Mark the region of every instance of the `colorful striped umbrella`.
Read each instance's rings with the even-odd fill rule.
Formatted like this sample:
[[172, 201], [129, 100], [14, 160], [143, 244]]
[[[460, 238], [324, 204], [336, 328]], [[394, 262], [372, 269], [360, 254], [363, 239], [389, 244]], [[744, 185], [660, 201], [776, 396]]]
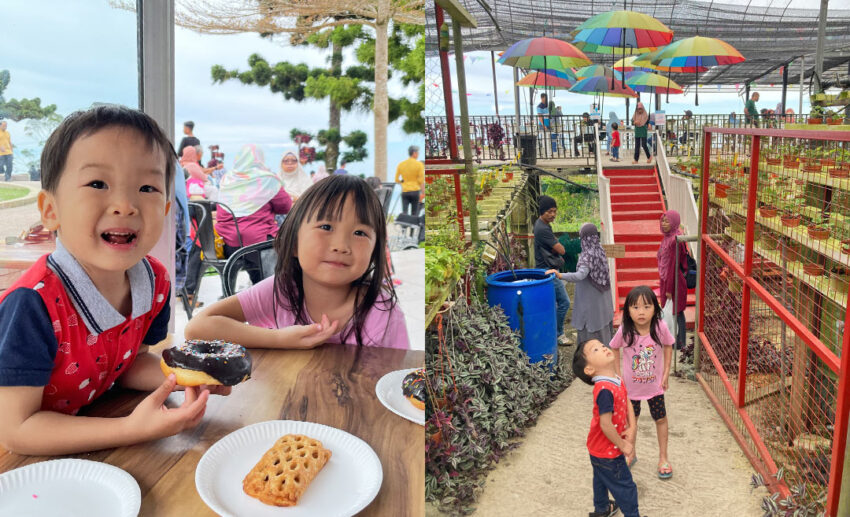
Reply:
[[562, 70], [589, 65], [591, 62], [584, 53], [568, 42], [552, 38], [540, 37], [522, 40], [512, 45], [498, 60], [501, 64], [535, 70], [549, 69]]
[[570, 88], [570, 92], [574, 93], [589, 94], [599, 94], [617, 97], [638, 97], [638, 94], [630, 87], [615, 83], [613, 87], [610, 86], [605, 76], [595, 76], [582, 79]]
[[668, 44], [673, 39], [673, 31], [652, 16], [637, 12], [624, 10], [601, 13], [590, 18], [580, 25], [570, 34], [573, 38], [576, 47], [586, 52], [603, 53], [611, 53], [617, 50], [631, 55], [644, 53]]
[[577, 80], [571, 71], [547, 70], [543, 71], [538, 71], [532, 72], [524, 77], [516, 83], [519, 86], [535, 87], [559, 89], [568, 89], [573, 86]]
[[695, 103], [698, 107], [698, 75], [701, 68], [736, 64], [746, 60], [734, 47], [719, 39], [698, 36], [694, 36], [670, 44], [661, 51], [652, 59], [652, 63], [662, 70], [666, 68], [669, 71], [688, 72], [693, 71], [696, 75], [695, 88]]
[[680, 85], [658, 74], [638, 71], [634, 72], [626, 72], [625, 83], [635, 91], [641, 93], [667, 93], [682, 94], [683, 90]]
[[603, 65], [595, 64], [584, 67], [575, 70], [575, 76], [579, 79], [583, 79], [589, 77], [609, 77], [613, 76], [618, 80], [622, 80], [622, 73]]
[[629, 56], [615, 62], [612, 68], [619, 71], [625, 72], [640, 71], [644, 71], [649, 72], [653, 70], [648, 63], [645, 67], [643, 64], [636, 64], [635, 61], [640, 56]]

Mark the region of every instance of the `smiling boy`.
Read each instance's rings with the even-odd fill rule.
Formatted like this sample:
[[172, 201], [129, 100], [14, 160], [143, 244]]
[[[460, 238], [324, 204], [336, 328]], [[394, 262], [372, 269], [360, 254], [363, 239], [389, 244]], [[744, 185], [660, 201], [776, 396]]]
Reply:
[[[158, 357], [147, 352], [147, 347], [165, 339], [170, 312], [170, 284], [167, 270], [156, 259], [146, 256], [160, 237], [170, 206], [168, 196], [175, 172], [174, 151], [167, 137], [148, 115], [120, 106], [101, 106], [69, 115], [47, 140], [42, 155], [42, 189], [37, 198], [43, 226], [57, 233], [56, 251], [43, 257], [0, 297], [0, 408], [0, 444], [7, 450], [23, 454], [56, 455], [125, 445], [175, 434], [200, 422], [209, 393], [205, 390], [187, 389], [183, 406], [168, 410], [162, 405], [175, 386], [173, 375], [163, 382]], [[152, 391], [129, 416], [113, 419], [74, 416], [81, 408], [100, 396], [116, 381], [124, 387]]]

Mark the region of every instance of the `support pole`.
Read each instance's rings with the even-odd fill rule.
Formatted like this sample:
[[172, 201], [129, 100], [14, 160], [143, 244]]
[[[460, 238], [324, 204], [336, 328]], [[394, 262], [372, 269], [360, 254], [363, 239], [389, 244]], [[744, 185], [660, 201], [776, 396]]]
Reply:
[[495, 67], [495, 52], [491, 50], [491, 58], [493, 81], [493, 88], [495, 107], [496, 115], [498, 119], [499, 116], [498, 96], [497, 89], [497, 85]]
[[519, 80], [517, 67], [512, 67], [513, 73], [514, 106], [515, 116], [514, 134], [516, 147], [519, 146], [518, 136], [521, 123], [519, 87], [517, 85]]
[[803, 76], [806, 75], [806, 56], [800, 57], [800, 109], [796, 112], [802, 115], [803, 113]]
[[475, 192], [475, 177], [472, 162], [472, 147], [469, 132], [469, 121], [466, 91], [465, 74], [463, 55], [463, 47], [460, 23], [453, 20], [452, 24], [455, 54], [459, 103], [461, 113], [460, 118], [464, 166], [466, 178], [467, 196], [470, 213], [470, 224], [471, 240], [474, 245], [479, 239], [478, 233], [477, 210]]
[[790, 66], [790, 62], [783, 65], [782, 80], [782, 99], [781, 103], [782, 107], [782, 112], [779, 114], [777, 114], [780, 118], [781, 121], [784, 117], [786, 109], [787, 86], [788, 84], [788, 67]]
[[828, 0], [821, 0], [820, 5], [818, 32], [817, 48], [816, 53], [815, 75], [816, 87], [816, 93], [822, 92], [823, 61], [824, 53], [824, 45], [826, 24], [828, 5]]
[[[439, 54], [441, 70], [444, 103], [446, 112], [450, 159], [455, 162], [459, 159], [457, 145], [456, 129], [454, 120], [453, 103], [451, 92], [451, 75], [448, 60], [448, 52], [440, 51]], [[435, 5], [436, 25], [439, 29], [443, 24], [445, 20], [444, 13], [441, 7]]]

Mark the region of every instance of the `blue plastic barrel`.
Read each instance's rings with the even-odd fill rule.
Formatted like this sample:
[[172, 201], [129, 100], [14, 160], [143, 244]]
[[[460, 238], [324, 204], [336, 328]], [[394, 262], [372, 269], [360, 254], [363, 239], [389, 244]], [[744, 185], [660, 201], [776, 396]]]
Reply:
[[544, 355], [550, 355], [557, 361], [556, 303], [554, 287], [554, 275], [546, 275], [543, 269], [521, 269], [496, 273], [487, 277], [487, 297], [489, 306], [501, 306], [507, 317], [511, 328], [520, 332], [521, 346], [532, 362], [544, 361]]

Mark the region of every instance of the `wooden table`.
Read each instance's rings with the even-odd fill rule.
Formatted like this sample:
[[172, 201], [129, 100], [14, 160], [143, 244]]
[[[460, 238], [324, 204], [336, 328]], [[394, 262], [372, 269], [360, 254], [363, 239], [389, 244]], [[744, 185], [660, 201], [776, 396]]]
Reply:
[[55, 249], [55, 241], [43, 241], [39, 242], [23, 242], [16, 244], [11, 244], [0, 243], [0, 292], [13, 284], [25, 270], [32, 266], [42, 255], [52, 253]]
[[[303, 351], [254, 350], [252, 379], [235, 387], [230, 397], [211, 396], [203, 420], [196, 428], [168, 438], [137, 445], [71, 456], [112, 464], [130, 473], [140, 485], [142, 497], [140, 516], [212, 516], [216, 515], [201, 499], [195, 487], [195, 469], [202, 455], [218, 440], [231, 432], [253, 423], [279, 419], [316, 422], [344, 430], [360, 438], [370, 445], [379, 457], [383, 468], [383, 482], [377, 497], [359, 516], [424, 516], [424, 428], [393, 413], [382, 405], [375, 394], [375, 384], [385, 373], [400, 369], [424, 366], [424, 352], [372, 347], [326, 345], [316, 349]], [[85, 411], [88, 416], [121, 416], [129, 414], [146, 393], [117, 389], [107, 393]], [[29, 457], [8, 453], [0, 447], [0, 472], [53, 458], [47, 457]], [[171, 395], [170, 403], [182, 401], [182, 395]], [[166, 345], [161, 345], [153, 350], [160, 351]]]

